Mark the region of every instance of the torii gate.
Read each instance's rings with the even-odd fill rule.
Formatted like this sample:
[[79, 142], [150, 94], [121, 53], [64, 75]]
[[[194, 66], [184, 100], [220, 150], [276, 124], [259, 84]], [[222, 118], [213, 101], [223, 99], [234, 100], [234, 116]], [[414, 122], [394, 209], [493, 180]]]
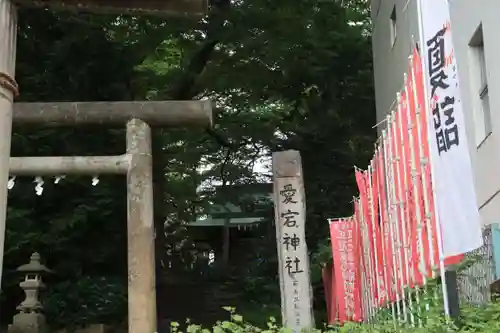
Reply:
[[[164, 15], [200, 15], [206, 13], [208, 5], [206, 0], [19, 0], [0, 0], [0, 286], [3, 262], [9, 174], [26, 175], [99, 174], [123, 174], [127, 176], [128, 291], [128, 313], [129, 333], [153, 333], [157, 331], [153, 210], [153, 190], [151, 144], [151, 126], [212, 126], [211, 101], [113, 102], [25, 103], [12, 103], [19, 92], [15, 77], [17, 16], [16, 5], [39, 6], [85, 11]], [[27, 124], [37, 124], [43, 126], [77, 126], [90, 124], [112, 126], [127, 126], [127, 151], [121, 156], [23, 157], [10, 158], [12, 121]]]

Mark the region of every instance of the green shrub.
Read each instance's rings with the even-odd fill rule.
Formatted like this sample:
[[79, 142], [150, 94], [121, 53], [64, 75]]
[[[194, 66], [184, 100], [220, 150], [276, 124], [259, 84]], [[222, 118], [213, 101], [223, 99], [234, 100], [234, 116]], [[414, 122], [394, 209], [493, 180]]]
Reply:
[[122, 280], [115, 278], [102, 276], [100, 277], [82, 277], [75, 281], [67, 281], [53, 285], [44, 296], [44, 305], [46, 317], [50, 320], [51, 327], [56, 328], [70, 328], [81, 327], [93, 323], [98, 323], [115, 324], [121, 322], [126, 316], [127, 310], [126, 286]]
[[[396, 326], [391, 319], [379, 320], [374, 324], [363, 324], [349, 323], [341, 327], [324, 326], [320, 328], [315, 329], [310, 333], [392, 333], [396, 332], [403, 333], [464, 333], [468, 332], [485, 333], [500, 333], [500, 303], [492, 303], [484, 307], [465, 307], [462, 312], [462, 316], [457, 324], [445, 319], [439, 311], [432, 311], [425, 313], [425, 325], [422, 327], [410, 327], [403, 325]], [[214, 327], [210, 329], [190, 323], [188, 320], [185, 325], [181, 325], [175, 322], [171, 324], [171, 329], [172, 333], [282, 333], [292, 332], [291, 330], [280, 327], [275, 318], [271, 317], [268, 321], [266, 327], [258, 327], [249, 323], [241, 316], [235, 313], [235, 308], [226, 308], [231, 313], [231, 320], [218, 322]]]

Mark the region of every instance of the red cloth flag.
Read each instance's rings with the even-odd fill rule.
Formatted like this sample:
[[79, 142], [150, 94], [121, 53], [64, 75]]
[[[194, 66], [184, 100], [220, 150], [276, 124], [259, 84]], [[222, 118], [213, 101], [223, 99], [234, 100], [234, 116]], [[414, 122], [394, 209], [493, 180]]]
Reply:
[[327, 316], [328, 324], [333, 325], [337, 323], [339, 317], [338, 312], [338, 308], [336, 291], [335, 280], [334, 276], [335, 276], [333, 264], [329, 263], [322, 268], [322, 275], [325, 294], [325, 299], [327, 307]]
[[398, 111], [395, 115], [394, 123], [392, 128], [394, 132], [393, 136], [395, 140], [396, 152], [398, 158], [396, 163], [398, 174], [397, 190], [401, 197], [398, 199], [402, 201], [402, 209], [399, 216], [401, 241], [404, 247], [402, 256], [404, 260], [403, 264], [405, 285], [410, 286], [414, 285], [414, 271], [415, 263], [416, 245], [413, 241], [416, 228], [416, 221], [414, 213], [414, 207], [412, 185], [411, 165], [409, 157], [410, 151], [410, 145], [408, 133], [408, 125], [407, 121], [408, 109], [406, 103], [404, 103], [407, 92], [403, 91], [399, 102]]
[[365, 224], [368, 236], [365, 241], [369, 245], [368, 250], [370, 261], [369, 265], [366, 267], [366, 271], [370, 278], [371, 284], [371, 288], [373, 297], [372, 302], [378, 304], [380, 296], [380, 292], [379, 288], [380, 284], [378, 280], [382, 267], [379, 267], [380, 261], [379, 257], [383, 254], [380, 253], [380, 247], [373, 240], [381, 238], [378, 224], [373, 224], [372, 216], [375, 215], [374, 201], [370, 200], [372, 187], [370, 185], [368, 171], [356, 170], [355, 173], [359, 191], [363, 217], [364, 218], [358, 221]]
[[403, 290], [403, 286], [407, 284], [408, 278], [406, 273], [404, 257], [403, 236], [402, 219], [404, 212], [399, 205], [400, 197], [400, 193], [398, 193], [398, 170], [399, 168], [397, 156], [399, 147], [398, 145], [395, 128], [395, 124], [391, 123], [390, 131], [388, 131], [386, 145], [390, 143], [387, 150], [388, 165], [391, 177], [390, 184], [390, 188], [392, 199], [392, 205], [394, 205], [391, 225], [395, 238], [393, 241], [394, 250], [396, 255], [394, 264], [397, 269], [396, 282], [397, 292], [401, 292]]
[[371, 198], [370, 205], [372, 209], [370, 224], [373, 224], [373, 236], [375, 249], [375, 260], [377, 264], [375, 268], [377, 270], [376, 283], [378, 294], [377, 305], [384, 305], [387, 301], [387, 290], [384, 271], [384, 257], [385, 255], [382, 249], [383, 238], [380, 221], [379, 206], [379, 178], [377, 158], [378, 157], [376, 152], [371, 163], [370, 167], [371, 184], [368, 184], [370, 188], [370, 193]]
[[[363, 220], [362, 213], [360, 207], [360, 199], [356, 198], [354, 201], [354, 214], [355, 230], [357, 230], [356, 245], [359, 251], [359, 274], [358, 278], [361, 291], [361, 298], [366, 289], [368, 295], [371, 295], [370, 290], [373, 290], [370, 285], [365, 285], [369, 280], [367, 279], [371, 278], [370, 274], [370, 270], [368, 268], [367, 258], [365, 258], [363, 244], [363, 238], [361, 232], [361, 224]], [[366, 306], [362, 301], [361, 303], [363, 316], [367, 316], [367, 309], [363, 307]], [[362, 275], [364, 272], [365, 278], [363, 281]]]
[[381, 211], [380, 217], [382, 248], [384, 255], [385, 265], [384, 269], [385, 283], [388, 298], [391, 302], [396, 300], [393, 285], [393, 248], [392, 243], [393, 237], [389, 225], [387, 200], [386, 181], [386, 176], [383, 151], [378, 150], [375, 155], [377, 167], [376, 168], [378, 175], [378, 181], [377, 185], [378, 187], [380, 211]]
[[[408, 224], [409, 228], [409, 239], [411, 251], [411, 257], [410, 266], [412, 270], [413, 280], [410, 285], [412, 288], [415, 284], [422, 285], [421, 260], [422, 252], [419, 245], [421, 240], [423, 248], [427, 247], [427, 239], [424, 222], [425, 212], [422, 205], [422, 195], [423, 189], [420, 174], [420, 157], [417, 137], [418, 133], [416, 123], [417, 119], [414, 98], [413, 86], [411, 81], [407, 81], [404, 91], [401, 95], [401, 124], [403, 132], [404, 160], [407, 186], [409, 218]], [[421, 231], [418, 230], [419, 222], [422, 226]], [[412, 124], [411, 129], [408, 124]], [[416, 175], [412, 174], [416, 171]]]
[[358, 233], [354, 217], [343, 219], [330, 219], [330, 230], [335, 278], [336, 295], [338, 295], [338, 304], [339, 322], [342, 323], [346, 321], [362, 321], [361, 293], [359, 261]]
[[[424, 110], [424, 82], [422, 70], [422, 62], [418, 50], [414, 47], [412, 61], [410, 62], [409, 73], [413, 73], [410, 77], [415, 83], [417, 103], [413, 107], [420, 106], [421, 110], [416, 121], [420, 123], [420, 130], [421, 142], [419, 143], [422, 147], [424, 157], [429, 161], [430, 154], [427, 125], [428, 116]], [[422, 180], [426, 185], [428, 204], [431, 213], [430, 218], [426, 223], [430, 223], [432, 246], [432, 254], [429, 251], [429, 237], [426, 229], [426, 239], [427, 243], [423, 243], [426, 248], [425, 254], [426, 270], [428, 277], [432, 275], [432, 269], [436, 267], [439, 263], [439, 257], [437, 231], [437, 223], [435, 214], [434, 195], [431, 179], [431, 167], [429, 162], [421, 170]], [[457, 264], [463, 259], [464, 254], [445, 258], [445, 265], [452, 265]], [[434, 266], [436, 266], [431, 268], [430, 257], [433, 256]], [[423, 196], [421, 204], [424, 208]]]

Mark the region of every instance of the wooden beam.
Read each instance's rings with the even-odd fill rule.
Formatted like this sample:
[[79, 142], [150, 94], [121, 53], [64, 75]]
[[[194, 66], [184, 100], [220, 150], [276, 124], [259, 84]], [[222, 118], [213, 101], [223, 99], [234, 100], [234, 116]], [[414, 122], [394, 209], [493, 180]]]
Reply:
[[159, 16], [163, 17], [168, 16], [200, 16], [208, 13], [208, 0], [14, 0], [14, 2], [21, 6], [49, 8], [57, 10], [68, 10], [82, 12], [90, 12], [100, 14], [121, 14], [144, 15]]
[[129, 167], [129, 156], [125, 155], [119, 156], [82, 156], [60, 157], [11, 157], [9, 161], [10, 174], [22, 176], [26, 175], [35, 176], [63, 175], [72, 174], [76, 174], [80, 175], [85, 174], [89, 175], [112, 174], [126, 174]]
[[60, 102], [38, 103], [14, 103], [14, 123], [23, 124], [35, 124], [40, 126], [51, 127], [86, 125], [92, 125], [123, 126], [130, 120], [135, 118], [140, 119], [152, 126], [167, 127], [171, 126], [208, 127], [212, 126], [212, 102], [208, 101], [135, 101], [131, 102]]

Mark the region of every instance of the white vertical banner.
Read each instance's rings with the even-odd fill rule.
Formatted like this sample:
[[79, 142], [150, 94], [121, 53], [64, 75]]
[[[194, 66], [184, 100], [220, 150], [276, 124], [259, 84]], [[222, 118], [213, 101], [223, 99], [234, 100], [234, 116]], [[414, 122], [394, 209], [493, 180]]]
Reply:
[[314, 321], [312, 305], [312, 291], [310, 281], [309, 259], [305, 235], [306, 210], [305, 201], [305, 192], [303, 182], [301, 160], [299, 152], [294, 150], [273, 153], [272, 159], [273, 169], [275, 217], [281, 295], [282, 317], [283, 325], [295, 333], [299, 333], [305, 330], [309, 331], [314, 328]]
[[430, 154], [438, 221], [442, 234], [442, 256], [449, 257], [465, 253], [473, 250], [483, 245], [480, 217], [475, 192], [472, 166], [469, 154], [457, 67], [452, 38], [452, 32], [450, 22], [450, 14], [447, 0], [419, 0], [419, 10], [421, 50], [424, 65], [425, 97], [428, 102], [424, 111], [429, 113], [428, 123]]

